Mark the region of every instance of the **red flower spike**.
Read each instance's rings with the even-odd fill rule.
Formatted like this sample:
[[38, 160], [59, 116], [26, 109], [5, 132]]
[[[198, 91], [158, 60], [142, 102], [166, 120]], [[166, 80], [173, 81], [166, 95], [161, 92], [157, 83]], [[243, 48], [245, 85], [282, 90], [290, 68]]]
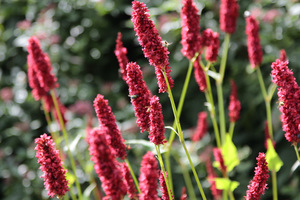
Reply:
[[168, 55], [169, 53], [166, 47], [163, 46], [163, 42], [154, 24], [150, 19], [149, 11], [145, 4], [136, 0], [132, 2], [132, 17], [131, 21], [133, 22], [135, 32], [138, 37], [139, 44], [143, 47], [143, 51], [145, 56], [149, 61], [150, 65], [155, 66], [155, 73], [158, 79], [159, 91], [161, 93], [168, 91], [167, 85], [163, 75], [163, 70], [166, 74], [171, 89], [173, 86], [174, 82], [170, 75], [171, 69], [169, 66]]
[[107, 196], [106, 199], [117, 200], [122, 199], [125, 195], [127, 190], [125, 184], [123, 180], [123, 175], [121, 170], [121, 166], [116, 159], [115, 155], [113, 153], [111, 148], [108, 144], [107, 137], [109, 130], [105, 126], [101, 126], [103, 127], [93, 129], [89, 133], [89, 152], [91, 156], [91, 159], [94, 163], [94, 168], [102, 184], [102, 188]]
[[263, 54], [262, 49], [260, 42], [259, 31], [259, 25], [257, 20], [252, 16], [248, 16], [246, 19], [246, 29], [247, 41], [248, 55], [250, 63], [253, 69], [254, 68], [259, 67], [262, 62], [262, 58]]
[[186, 188], [184, 186], [182, 189], [180, 200], [187, 200]]
[[260, 200], [261, 195], [264, 194], [265, 190], [266, 188], [267, 190], [267, 181], [269, 177], [268, 163], [266, 162], [265, 155], [264, 153], [259, 153], [259, 155], [256, 159], [257, 161], [257, 165], [255, 168], [255, 174], [253, 178], [248, 185], [247, 196], [243, 196], [245, 197], [245, 200]]
[[[266, 149], [268, 149], [268, 141], [267, 143], [268, 139], [271, 139], [268, 127], [268, 121], [265, 121], [265, 126], [264, 130], [265, 134], [265, 143], [264, 144]], [[272, 140], [273, 147], [275, 148], [275, 141]]]
[[130, 173], [130, 171], [127, 164], [126, 163], [122, 163], [122, 170], [124, 179], [126, 184], [128, 197], [131, 199], [136, 199], [137, 197], [137, 190], [136, 190], [134, 182]]
[[207, 88], [206, 79], [205, 74], [201, 66], [200, 65], [198, 58], [195, 61], [193, 67], [194, 65], [194, 73], [195, 79], [199, 87], [199, 89], [201, 92], [205, 92]]
[[201, 45], [200, 24], [199, 26], [200, 20], [200, 18], [199, 11], [196, 6], [193, 0], [182, 0], [183, 8], [182, 6], [181, 15], [182, 22], [181, 23], [182, 27], [181, 32], [182, 39], [181, 41], [182, 47], [181, 51], [183, 55], [189, 59], [192, 59], [196, 53], [200, 50]]
[[206, 29], [202, 32], [201, 43], [202, 46], [207, 47], [211, 44], [211, 41], [213, 33], [214, 33], [213, 30], [208, 28], [209, 29]]
[[211, 62], [216, 62], [217, 60], [218, 53], [219, 49], [219, 34], [217, 32], [213, 32], [211, 36], [210, 43], [211, 44], [207, 47], [206, 51], [206, 55], [205, 56], [206, 60], [210, 61]]
[[287, 58], [286, 51], [283, 49], [280, 50], [280, 55], [279, 59], [282, 61], [287, 61]]
[[218, 190], [216, 187], [216, 182], [215, 184], [214, 178], [217, 178], [217, 176], [216, 172], [215, 172], [210, 160], [210, 158], [206, 163], [206, 168], [208, 176], [208, 180], [210, 184], [210, 189], [215, 200], [218, 200], [222, 198], [222, 190]]
[[141, 193], [139, 196], [139, 200], [158, 200], [157, 191], [158, 185], [157, 181], [159, 177], [158, 169], [158, 165], [153, 153], [152, 154], [149, 150], [143, 157], [141, 164], [139, 182]]
[[94, 101], [94, 106], [99, 122], [100, 126], [106, 126], [108, 129], [107, 133], [108, 137], [108, 142], [114, 151], [117, 157], [118, 157], [124, 160], [127, 155], [126, 150], [126, 146], [119, 130], [117, 126], [115, 117], [112, 112], [111, 108], [108, 104], [108, 100], [105, 100], [103, 95], [99, 94], [98, 94]]
[[129, 61], [128, 62], [127, 54], [127, 50], [123, 45], [122, 38], [122, 34], [119, 32], [117, 37], [115, 50], [114, 52], [118, 60], [120, 68], [120, 72], [124, 81], [126, 81], [127, 77], [126, 66]]
[[213, 151], [214, 156], [216, 161], [219, 163], [219, 167], [221, 170], [221, 171], [223, 174], [226, 173], [227, 169], [225, 165], [225, 164], [221, 150], [222, 149], [217, 148], [214, 148]]
[[282, 127], [285, 132], [285, 138], [293, 144], [297, 144], [300, 140], [300, 136], [298, 127], [300, 123], [300, 89], [296, 81], [292, 71], [288, 67], [288, 61], [283, 62], [278, 59], [274, 62], [273, 62], [271, 66], [272, 70], [271, 74], [273, 83], [277, 84], [278, 88], [278, 92], [277, 93], [279, 102], [279, 109], [282, 113], [281, 117]]
[[148, 108], [150, 107], [150, 99], [152, 95], [145, 82], [143, 79], [142, 71], [140, 70], [140, 66], [135, 63], [131, 62], [127, 64], [127, 78], [126, 83], [128, 84], [129, 90], [129, 95], [131, 98], [131, 102], [134, 107], [135, 113], [136, 118], [137, 116], [137, 120], [136, 122], [142, 131], [140, 132], [149, 131], [150, 127], [150, 121]]
[[56, 148], [54, 143], [50, 136], [47, 136], [47, 134], [44, 134], [39, 137], [35, 139], [35, 143], [37, 146], [35, 147], [36, 153], [36, 157], [38, 158], [38, 162], [41, 166], [40, 167], [44, 174], [40, 177], [44, 179], [44, 185], [46, 190], [48, 190], [48, 194], [50, 197], [54, 197], [55, 195], [59, 197], [63, 197], [69, 189], [68, 186], [68, 182], [66, 179], [66, 174], [67, 170], [62, 167], [63, 164], [60, 157], [59, 156], [59, 152]]
[[220, 11], [220, 18], [219, 23], [220, 21], [220, 29], [224, 32], [231, 34], [232, 34], [235, 32], [237, 19], [238, 18], [239, 6], [237, 2], [237, 0], [221, 0]]
[[51, 89], [52, 89], [59, 86], [58, 85], [56, 77], [51, 73], [52, 69], [51, 65], [50, 60], [47, 54], [43, 53], [40, 46], [39, 40], [35, 37], [33, 35], [28, 41], [29, 43], [27, 48], [29, 53], [28, 59], [28, 67], [33, 67], [35, 73], [34, 73], [39, 83], [40, 87], [44, 89], [45, 92], [47, 92]]
[[198, 115], [198, 119], [196, 131], [195, 132], [191, 138], [193, 142], [199, 141], [204, 137], [208, 130], [207, 113], [205, 112], [200, 112]]
[[230, 98], [228, 110], [229, 110], [229, 114], [230, 122], [236, 122], [239, 118], [240, 116], [241, 104], [238, 98], [237, 93], [237, 87], [234, 81], [232, 79], [231, 82], [231, 86], [232, 88]]
[[157, 96], [153, 96], [150, 101], [150, 128], [149, 137], [150, 141], [156, 145], [162, 144], [166, 143], [165, 136], [164, 137], [165, 129], [163, 119], [162, 108], [160, 102], [159, 104], [159, 99]]
[[[162, 193], [162, 199], [165, 200], [170, 200], [167, 187], [164, 177], [162, 170], [160, 173], [159, 180], [161, 187], [160, 189]], [[171, 194], [172, 198], [172, 200], [174, 199], [173, 194]], [[167, 172], [165, 172], [165, 176], [167, 177]]]

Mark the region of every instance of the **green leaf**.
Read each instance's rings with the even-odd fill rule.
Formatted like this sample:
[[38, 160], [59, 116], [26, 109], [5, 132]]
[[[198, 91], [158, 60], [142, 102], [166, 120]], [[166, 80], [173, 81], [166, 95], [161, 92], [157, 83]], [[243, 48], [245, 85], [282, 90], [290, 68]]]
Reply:
[[233, 170], [235, 166], [237, 166], [240, 162], [239, 157], [238, 159], [238, 154], [237, 149], [233, 143], [231, 138], [229, 134], [226, 134], [226, 138], [225, 143], [222, 147], [222, 153], [225, 164], [227, 168], [227, 172], [229, 172]]
[[268, 145], [268, 149], [266, 155], [266, 160], [268, 164], [269, 169], [270, 171], [274, 171], [274, 169], [277, 173], [278, 172], [283, 164], [282, 160], [280, 158], [276, 152], [273, 146], [272, 141], [273, 140], [269, 139], [267, 141]]
[[91, 199], [89, 198], [91, 194], [91, 193], [96, 186], [96, 184], [95, 183], [91, 183], [85, 190], [83, 194], [83, 197], [86, 199]]
[[226, 178], [214, 178], [214, 180], [216, 184], [216, 188], [220, 190], [224, 190], [228, 191], [229, 190], [233, 192], [239, 185], [239, 182], [235, 181], [231, 181], [230, 179]]
[[70, 187], [75, 181], [75, 176], [71, 173], [68, 171], [66, 174], [66, 179], [68, 180], [69, 184]]

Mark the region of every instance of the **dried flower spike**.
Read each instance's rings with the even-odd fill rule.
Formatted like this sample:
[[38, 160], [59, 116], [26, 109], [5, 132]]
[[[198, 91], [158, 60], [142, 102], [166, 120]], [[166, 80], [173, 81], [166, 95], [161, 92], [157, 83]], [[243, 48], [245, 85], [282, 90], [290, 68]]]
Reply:
[[142, 71], [140, 70], [140, 66], [135, 63], [131, 62], [127, 64], [127, 78], [126, 83], [128, 84], [129, 90], [129, 96], [131, 96], [131, 102], [134, 107], [135, 113], [136, 118], [137, 116], [137, 121], [136, 121], [141, 130], [141, 132], [148, 131], [149, 131], [150, 127], [150, 121], [148, 109], [150, 106], [150, 99], [152, 95], [145, 82], [143, 79]]
[[201, 35], [200, 34], [200, 18], [199, 11], [196, 6], [193, 0], [182, 0], [183, 8], [182, 6], [181, 15], [181, 21], [182, 19], [181, 26], [182, 24], [181, 35], [182, 39], [181, 40], [182, 47], [181, 51], [183, 55], [189, 59], [192, 59], [196, 53], [200, 50]]
[[248, 16], [247, 18], [246, 16], [246, 29], [247, 41], [248, 55], [250, 63], [253, 69], [254, 68], [259, 67], [262, 62], [262, 58], [263, 54], [260, 42], [259, 31], [259, 25], [257, 20], [252, 16]]
[[231, 34], [232, 34], [235, 32], [237, 19], [238, 18], [239, 6], [237, 2], [237, 0], [221, 0], [220, 11], [220, 29], [224, 32]]
[[[165, 200], [170, 200], [167, 187], [164, 177], [162, 170], [160, 173], [159, 180], [161, 187], [160, 189], [162, 193], [162, 199]], [[172, 198], [172, 200], [174, 199], [173, 194], [171, 194]], [[165, 176], [167, 177], [167, 172], [165, 172]]]
[[124, 179], [126, 184], [128, 197], [131, 199], [136, 199], [137, 197], [137, 190], [136, 190], [134, 182], [130, 173], [130, 171], [128, 165], [126, 163], [122, 163], [122, 170]]
[[99, 122], [100, 126], [106, 126], [108, 129], [107, 134], [108, 138], [108, 142], [112, 148], [118, 158], [124, 159], [127, 155], [126, 150], [126, 146], [119, 130], [117, 126], [115, 117], [112, 112], [111, 108], [108, 104], [108, 100], [105, 100], [103, 95], [99, 94], [98, 94], [94, 101], [94, 106]]
[[158, 80], [159, 90], [160, 93], [167, 92], [168, 90], [166, 82], [163, 74], [163, 70], [165, 72], [171, 89], [173, 86], [174, 82], [170, 75], [171, 69], [169, 66], [168, 55], [169, 53], [167, 49], [163, 44], [163, 42], [154, 24], [150, 19], [149, 11], [145, 4], [136, 0], [132, 2], [132, 17], [131, 21], [133, 22], [135, 32], [138, 37], [139, 44], [143, 47], [143, 51], [145, 56], [149, 61], [150, 65], [155, 66], [155, 72]]
[[205, 112], [201, 112], [198, 114], [198, 118], [197, 127], [195, 131], [195, 132], [191, 138], [193, 142], [199, 141], [204, 137], [208, 130], [207, 113]]
[[231, 82], [231, 86], [232, 88], [230, 98], [228, 110], [229, 110], [229, 114], [230, 122], [236, 122], [239, 118], [240, 116], [241, 104], [238, 98], [237, 93], [237, 87], [234, 81], [232, 79]]
[[266, 162], [265, 155], [264, 153], [259, 153], [258, 157], [256, 158], [257, 160], [257, 165], [255, 168], [255, 174], [253, 178], [248, 185], [247, 196], [245, 196], [245, 200], [259, 200], [262, 194], [264, 194], [265, 189], [267, 189], [267, 181], [269, 177], [268, 163]]
[[105, 126], [101, 126], [103, 127], [93, 129], [89, 133], [89, 150], [91, 157], [91, 159], [94, 163], [94, 168], [102, 184], [102, 187], [107, 197], [105, 198], [113, 200], [118, 200], [122, 199], [125, 195], [127, 190], [124, 182], [120, 164], [116, 159], [115, 155], [112, 152], [112, 150], [107, 141], [108, 130]]
[[35, 147], [36, 153], [36, 157], [38, 158], [38, 162], [41, 166], [40, 167], [44, 174], [40, 177], [44, 179], [44, 185], [46, 190], [48, 190], [48, 194], [50, 197], [54, 197], [55, 195], [59, 197], [63, 197], [69, 189], [68, 186], [68, 182], [66, 179], [66, 174], [67, 170], [62, 167], [63, 164], [60, 157], [59, 156], [59, 151], [55, 148], [55, 144], [51, 138], [51, 136], [47, 136], [47, 134], [44, 134], [39, 137], [35, 139], [35, 143], [37, 146]]
[[139, 197], [139, 200], [155, 200], [159, 199], [157, 195], [157, 191], [158, 185], [157, 181], [159, 177], [158, 169], [158, 165], [153, 153], [149, 152], [147, 152], [143, 157], [141, 164], [139, 181], [141, 193]]
[[115, 50], [114, 52], [118, 60], [120, 68], [120, 72], [124, 81], [126, 81], [127, 77], [126, 66], [129, 61], [128, 62], [127, 54], [127, 50], [123, 45], [122, 38], [122, 34], [119, 32], [117, 37]]

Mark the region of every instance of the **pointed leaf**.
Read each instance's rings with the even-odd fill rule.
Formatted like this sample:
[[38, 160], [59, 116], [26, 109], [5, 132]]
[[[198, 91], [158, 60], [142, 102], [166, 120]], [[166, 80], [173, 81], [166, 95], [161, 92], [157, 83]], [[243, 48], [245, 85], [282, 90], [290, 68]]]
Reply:
[[274, 171], [274, 169], [277, 173], [278, 172], [283, 164], [282, 160], [280, 158], [276, 152], [273, 146], [272, 141], [273, 140], [269, 139], [267, 141], [268, 145], [268, 149], [266, 155], [266, 160], [268, 164], [269, 169], [270, 171]]
[[230, 179], [226, 178], [214, 178], [214, 180], [216, 184], [216, 188], [220, 190], [224, 190], [228, 191], [229, 190], [233, 192], [239, 185], [239, 182], [235, 181], [231, 181]]
[[237, 149], [233, 143], [231, 138], [229, 134], [226, 134], [226, 138], [225, 143], [222, 147], [222, 153], [225, 164], [227, 168], [228, 173], [229, 172], [233, 170], [235, 166], [237, 166], [240, 162], [239, 157], [238, 159], [238, 154]]

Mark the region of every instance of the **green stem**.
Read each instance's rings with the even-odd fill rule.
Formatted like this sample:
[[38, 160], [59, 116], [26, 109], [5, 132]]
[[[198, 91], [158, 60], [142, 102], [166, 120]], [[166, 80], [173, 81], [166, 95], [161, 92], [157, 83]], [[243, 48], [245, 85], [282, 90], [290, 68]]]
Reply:
[[220, 73], [220, 77], [219, 81], [222, 82], [224, 77], [226, 65], [227, 58], [229, 46], [230, 36], [230, 34], [226, 33], [224, 43], [224, 50], [222, 56], [220, 70], [219, 75]]
[[300, 160], [299, 153], [297, 148], [297, 144], [293, 144], [297, 158], [299, 162], [300, 165]]
[[195, 178], [201, 195], [204, 200], [206, 200], [206, 196], [205, 195], [202, 187], [198, 177], [192, 161], [190, 157], [189, 153], [185, 145], [185, 140], [184, 142], [183, 134], [179, 120], [178, 115], [175, 104], [170, 86], [165, 72], [163, 70], [163, 74], [168, 88], [168, 93], [172, 108], [174, 116], [175, 119], [178, 132], [180, 141], [184, 149], [189, 161], [189, 163], [191, 167]]
[[66, 130], [65, 127], [60, 110], [58, 104], [56, 97], [55, 91], [52, 89], [50, 91], [55, 108], [58, 116], [62, 131], [65, 142], [66, 143], [67, 151], [69, 157], [71, 162], [72, 170], [74, 174], [75, 178], [75, 182], [78, 194], [78, 199], [81, 200], [82, 200], [82, 194], [80, 185], [76, 172], [76, 168], [74, 159], [69, 147], [68, 135]]
[[229, 133], [232, 140], [235, 124], [235, 122], [230, 122]]
[[129, 162], [127, 158], [126, 157], [125, 161], [127, 164], [133, 179], [135, 184], [139, 194], [140, 193], [141, 193], [137, 179], [135, 175]]
[[272, 179], [272, 186], [273, 196], [273, 200], [278, 200], [277, 187], [277, 182], [276, 171], [274, 170], [271, 171]]
[[227, 190], [223, 190], [223, 200], [228, 200], [228, 191]]
[[235, 200], [234, 196], [231, 190], [229, 190], [229, 194], [230, 200]]
[[173, 200], [174, 199], [172, 193], [172, 191], [170, 189], [168, 179], [166, 176], [164, 164], [162, 158], [160, 151], [160, 149], [159, 145], [155, 145], [156, 153], [157, 151], [158, 158], [161, 168], [161, 169], [163, 173], [164, 179], [167, 187], [169, 198], [171, 200]]

